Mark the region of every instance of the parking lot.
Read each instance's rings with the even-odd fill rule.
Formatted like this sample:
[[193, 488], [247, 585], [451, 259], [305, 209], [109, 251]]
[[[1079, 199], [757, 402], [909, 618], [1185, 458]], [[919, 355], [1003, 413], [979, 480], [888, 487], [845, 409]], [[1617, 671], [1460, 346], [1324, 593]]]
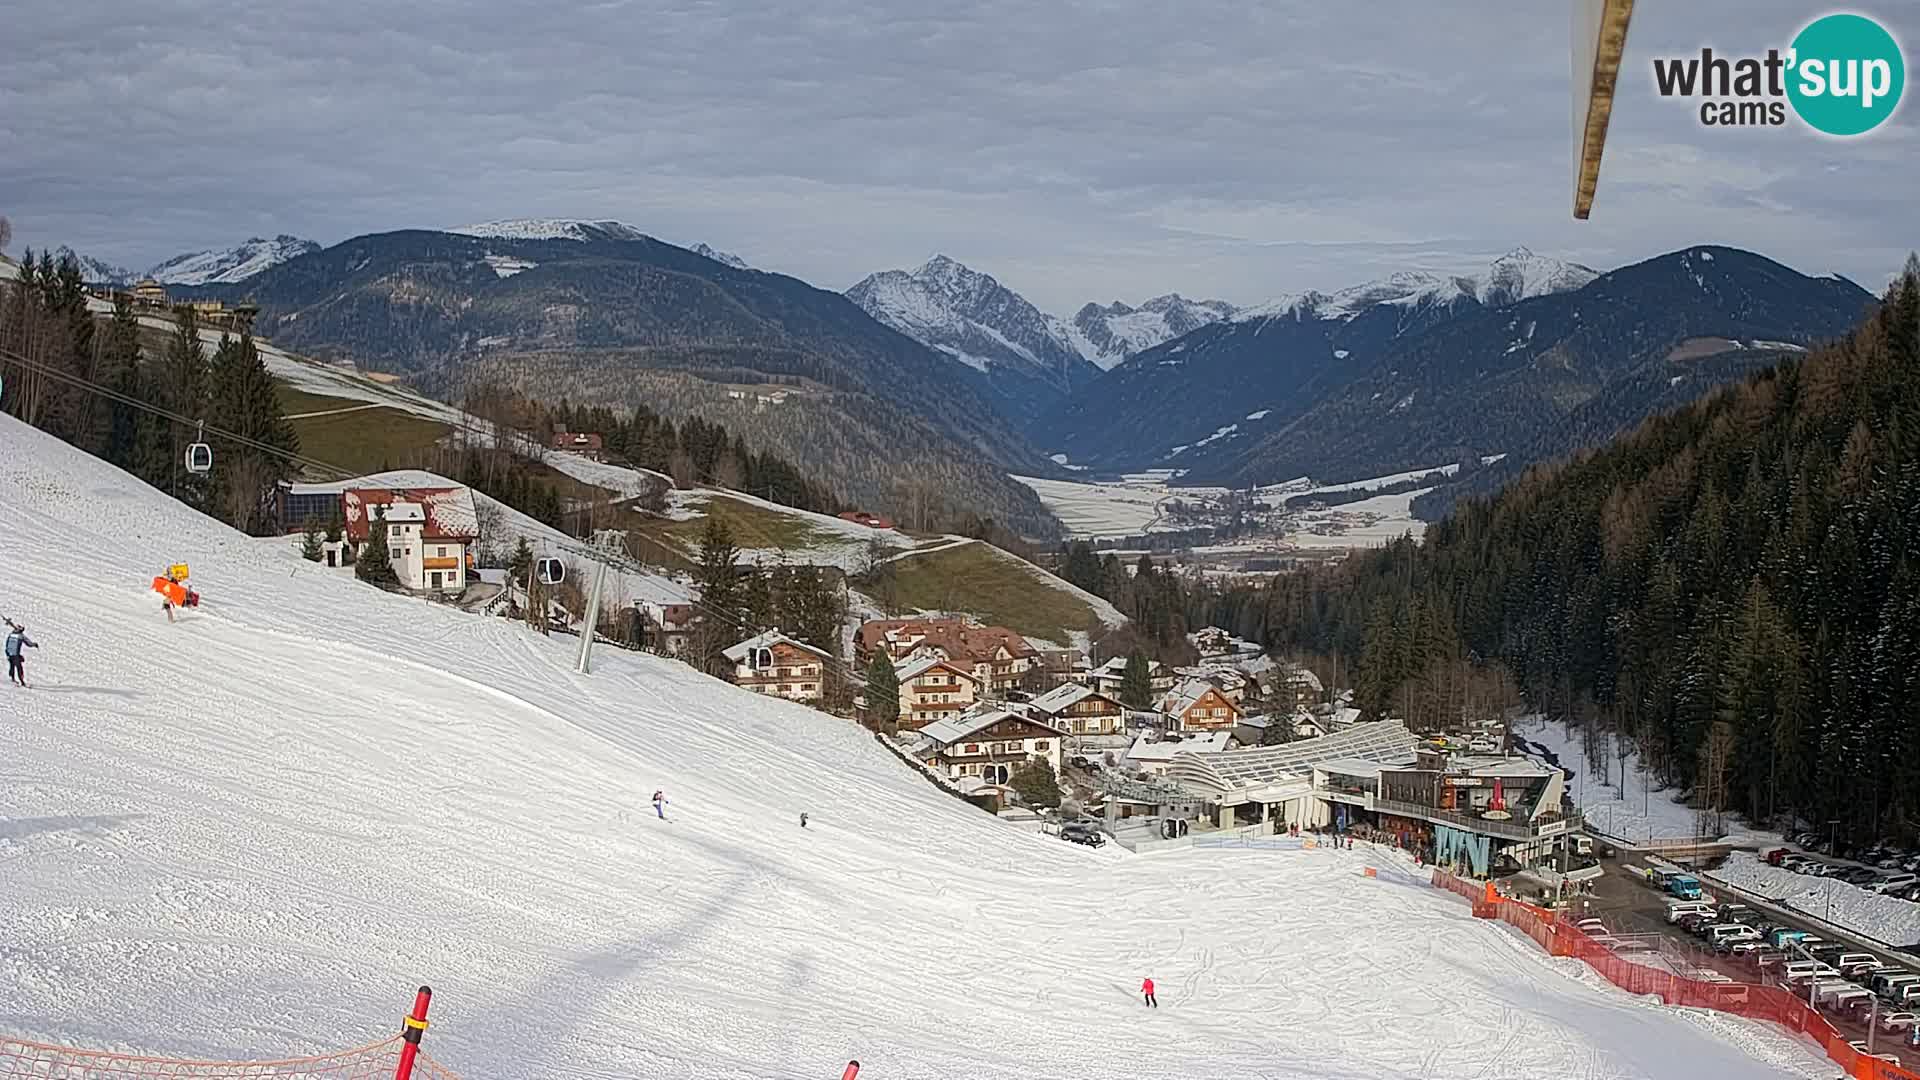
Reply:
[[[1619, 859], [1604, 861], [1608, 873], [1594, 882], [1576, 918], [1599, 917], [1615, 936], [1629, 937], [1642, 947], [1621, 955], [1684, 975], [1694, 969], [1717, 972], [1739, 983], [1778, 983], [1778, 967], [1764, 971], [1747, 959], [1716, 953], [1681, 927], [1666, 922], [1667, 905], [1671, 898], [1623, 873]], [[1910, 1031], [1890, 1034], [1883, 1030], [1873, 1034], [1874, 1051], [1896, 1053], [1905, 1064], [1920, 1059], [1920, 1051], [1909, 1044]], [[1821, 1010], [1849, 1040], [1868, 1041], [1867, 1025], [1862, 1018]], [[1832, 935], [1806, 921], [1756, 909], [1757, 921], [1799, 929], [1833, 941]], [[1871, 953], [1883, 962], [1898, 967], [1912, 967], [1910, 963], [1883, 950], [1836, 939], [1849, 952]], [[1878, 1007], [1881, 1012], [1897, 1011], [1882, 1001]], [[1739, 898], [1728, 894], [1724, 900], [1740, 903]], [[1713, 892], [1713, 882], [1707, 882], [1709, 892]]]

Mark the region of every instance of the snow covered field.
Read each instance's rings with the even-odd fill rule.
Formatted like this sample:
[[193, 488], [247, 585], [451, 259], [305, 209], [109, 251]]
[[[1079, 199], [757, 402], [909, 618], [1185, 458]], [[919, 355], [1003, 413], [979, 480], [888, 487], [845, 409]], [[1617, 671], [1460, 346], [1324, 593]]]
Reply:
[[1144, 534], [1153, 528], [1159, 517], [1158, 505], [1164, 499], [1174, 496], [1176, 489], [1149, 482], [1091, 483], [1055, 480], [1015, 475], [1013, 479], [1033, 489], [1046, 507], [1058, 517], [1071, 536], [1091, 538], [1117, 537]]
[[[602, 649], [591, 677], [571, 672], [573, 642], [371, 589], [233, 532], [10, 418], [0, 417], [0, 528], [9, 576], [5, 607], [43, 646], [28, 656], [33, 690], [8, 690], [0, 730], [1, 1030], [15, 1036], [188, 1057], [278, 1056], [354, 1045], [387, 1034], [417, 983], [435, 986], [431, 1053], [468, 1077], [829, 1078], [858, 1056], [863, 1077], [998, 1080], [1410, 1077], [1732, 1078], [1830, 1075], [1810, 1048], [1757, 1026], [1666, 1009], [1595, 985], [1446, 893], [1360, 874], [1369, 852], [1200, 851], [1140, 857], [1085, 849], [1008, 826], [937, 791], [847, 722], [723, 686], [671, 661]], [[206, 606], [169, 625], [144, 585], [159, 566], [186, 559]], [[1163, 1007], [1145, 1011], [1133, 991], [1150, 974]], [[664, 788], [672, 821], [654, 821], [646, 801]]]
[[[1423, 536], [1426, 524], [1413, 516], [1410, 508], [1412, 501], [1430, 489], [1417, 489], [1393, 494], [1381, 495], [1321, 511], [1307, 511], [1300, 515], [1300, 528], [1287, 534], [1287, 542], [1299, 547], [1320, 549], [1380, 547], [1409, 534], [1416, 540]], [[1339, 532], [1329, 535], [1313, 532], [1310, 527], [1321, 522], [1338, 521], [1342, 515], [1373, 514], [1377, 519], [1368, 524], [1340, 528]]]
[[[1629, 754], [1623, 773], [1610, 743], [1605, 774], [1609, 781], [1601, 782], [1601, 771], [1588, 765], [1582, 733], [1570, 731], [1565, 724], [1535, 714], [1513, 723], [1514, 737], [1545, 748], [1576, 774], [1570, 788], [1575, 804], [1582, 808], [1589, 828], [1624, 841], [1692, 840], [1700, 835], [1701, 825], [1695, 810], [1677, 800], [1678, 792], [1650, 782], [1637, 753]], [[1724, 838], [1731, 842], [1759, 844], [1781, 842], [1778, 834], [1748, 827], [1736, 817], [1729, 814]]]
[[[1197, 504], [1226, 497], [1228, 489], [1217, 487], [1170, 487], [1170, 473], [1130, 474], [1119, 481], [1093, 482], [1054, 480], [1016, 475], [1012, 478], [1033, 489], [1046, 507], [1062, 521], [1071, 536], [1095, 539], [1124, 537], [1185, 527], [1185, 523], [1162, 519], [1162, 504], [1175, 499]], [[1297, 516], [1297, 526], [1277, 541], [1280, 547], [1331, 549], [1380, 546], [1410, 532], [1418, 539], [1426, 524], [1412, 517], [1410, 506], [1413, 499], [1425, 493], [1424, 489], [1374, 497], [1321, 511], [1305, 511]], [[1294, 497], [1314, 493], [1342, 493], [1386, 486], [1430, 473], [1453, 474], [1457, 464], [1334, 485], [1317, 486], [1305, 478], [1255, 489], [1254, 499], [1273, 508]], [[1372, 525], [1343, 529], [1338, 535], [1312, 532], [1312, 526], [1356, 514], [1376, 514], [1381, 519]], [[1252, 541], [1240, 544], [1203, 549], [1220, 553], [1274, 550], [1275, 542]]]
[[1920, 904], [1893, 897], [1883, 896], [1845, 882], [1803, 875], [1767, 864], [1749, 852], [1734, 852], [1721, 869], [1708, 872], [1708, 877], [1723, 881], [1896, 948], [1908, 949], [1920, 944]]
[[[921, 542], [895, 529], [877, 529], [833, 516], [789, 507], [740, 492], [705, 489], [683, 489], [669, 492], [667, 516], [681, 521], [705, 517], [707, 503], [718, 497], [795, 520], [804, 526], [809, 539], [805, 547], [792, 550], [754, 546], [754, 536], [737, 531], [734, 540], [739, 549], [742, 562], [767, 566], [783, 560], [835, 566], [850, 573], [865, 569], [870, 545], [876, 540], [891, 552], [905, 552]], [[948, 540], [965, 539], [951, 536]]]

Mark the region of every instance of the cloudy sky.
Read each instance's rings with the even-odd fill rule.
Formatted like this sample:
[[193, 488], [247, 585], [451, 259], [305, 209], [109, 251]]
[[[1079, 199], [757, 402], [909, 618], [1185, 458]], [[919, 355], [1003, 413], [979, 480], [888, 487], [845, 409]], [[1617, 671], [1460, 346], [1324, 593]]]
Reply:
[[[1518, 245], [1607, 268], [1698, 241], [1749, 246], [1809, 272], [1843, 272], [1876, 289], [1920, 240], [1920, 111], [1912, 104], [1866, 140], [1829, 141], [1800, 129], [1706, 130], [1692, 107], [1653, 95], [1652, 56], [1779, 47], [1824, 7], [1796, 0], [1673, 0], [1640, 4], [1593, 221], [1571, 220], [1567, 3], [1245, 0], [893, 0], [889, 3], [607, 0], [335, 0], [322, 4], [149, 0], [134, 6], [70, 0], [8, 0], [9, 47], [0, 68], [0, 212], [14, 221], [17, 248], [59, 243], [137, 269], [174, 254], [286, 231], [330, 244], [364, 232], [530, 216], [618, 218], [674, 243], [709, 242], [761, 266], [841, 289], [874, 269], [914, 266], [938, 250], [993, 273], [1050, 311], [1171, 291], [1248, 303], [1306, 288], [1336, 288], [1401, 268], [1468, 269]], [[1859, 9], [1890, 25], [1916, 60], [1920, 3], [1876, 0]]]

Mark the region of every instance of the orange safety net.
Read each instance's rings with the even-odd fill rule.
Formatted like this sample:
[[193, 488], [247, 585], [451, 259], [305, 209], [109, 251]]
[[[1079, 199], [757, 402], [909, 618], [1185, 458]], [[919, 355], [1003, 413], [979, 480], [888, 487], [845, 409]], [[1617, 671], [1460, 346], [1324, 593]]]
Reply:
[[1472, 900], [1476, 917], [1495, 918], [1525, 932], [1552, 955], [1577, 958], [1618, 987], [1630, 993], [1657, 995], [1668, 1005], [1711, 1009], [1768, 1022], [1809, 1038], [1821, 1046], [1829, 1058], [1857, 1080], [1920, 1080], [1920, 1073], [1858, 1051], [1837, 1028], [1802, 997], [1778, 986], [1749, 983], [1718, 983], [1695, 980], [1633, 962], [1618, 955], [1574, 927], [1560, 922], [1551, 911], [1492, 893], [1485, 885], [1436, 870], [1433, 875], [1433, 885]]
[[[305, 1058], [247, 1062], [183, 1060], [76, 1049], [0, 1037], [0, 1078], [32, 1078], [38, 1080], [150, 1080], [155, 1077], [170, 1080], [287, 1080], [393, 1080], [399, 1060], [402, 1038], [398, 1035], [360, 1048]], [[459, 1080], [454, 1074], [422, 1053], [415, 1059], [414, 1076], [437, 1080]]]

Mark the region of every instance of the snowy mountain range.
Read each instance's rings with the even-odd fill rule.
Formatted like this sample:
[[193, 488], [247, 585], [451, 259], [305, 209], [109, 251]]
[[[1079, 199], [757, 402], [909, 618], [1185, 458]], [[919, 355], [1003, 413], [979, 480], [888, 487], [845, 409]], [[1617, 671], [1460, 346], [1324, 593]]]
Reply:
[[1580, 289], [1601, 275], [1586, 266], [1537, 255], [1522, 246], [1498, 258], [1482, 274], [1454, 276], [1418, 271], [1399, 271], [1381, 279], [1327, 293], [1312, 291], [1289, 295], [1233, 313], [1233, 321], [1244, 322], [1283, 317], [1348, 321], [1379, 305], [1390, 304], [1408, 309], [1447, 308], [1469, 301], [1482, 307], [1501, 307], [1525, 299]]
[[54, 251], [56, 261], [69, 255], [79, 264], [84, 279], [89, 283], [123, 285], [145, 278], [151, 278], [164, 284], [187, 286], [238, 283], [300, 255], [320, 250], [320, 244], [283, 234], [271, 239], [255, 237], [231, 248], [181, 254], [140, 272], [89, 256], [79, 254], [64, 245]]
[[[1775, 358], [1779, 350], [1834, 336], [1856, 321], [1871, 297], [1850, 283], [1807, 277], [1749, 252], [1717, 247], [1686, 249], [1606, 273], [1518, 249], [1476, 273], [1453, 276], [1406, 270], [1350, 288], [1282, 297], [1138, 354], [1028, 428], [1041, 447], [1101, 474], [1174, 467], [1194, 482], [1257, 485], [1304, 475], [1336, 480], [1386, 474], [1432, 462], [1463, 461], [1500, 453], [1513, 468], [1580, 448]], [[1710, 366], [1702, 361], [1719, 354], [1744, 354]]]
[[126, 268], [75, 252], [69, 247], [62, 245], [54, 250], [53, 257], [56, 263], [70, 257], [78, 264], [84, 280], [89, 283], [126, 284], [136, 279], [134, 272]]
[[584, 242], [599, 240], [631, 240], [650, 239], [643, 231], [625, 223], [612, 220], [591, 221], [579, 219], [543, 218], [498, 220], [462, 226], [445, 230], [451, 233], [476, 237], [515, 240], [571, 240]]
[[1110, 370], [1132, 356], [1217, 321], [1234, 316], [1237, 308], [1221, 300], [1190, 300], [1174, 293], [1148, 300], [1136, 309], [1118, 301], [1104, 306], [1090, 302], [1075, 314], [1069, 329], [1070, 340], [1083, 356], [1104, 370]]
[[1019, 294], [988, 275], [941, 254], [912, 271], [890, 270], [868, 276], [848, 290], [846, 295], [876, 320], [988, 376], [1009, 417], [1019, 423], [1095, 380], [1102, 372], [1074, 345], [1072, 333], [1059, 319], [1041, 312]]
[[144, 275], [165, 284], [190, 286], [237, 283], [298, 256], [320, 250], [320, 244], [283, 233], [271, 239], [254, 237], [233, 248], [180, 255], [159, 264]]

